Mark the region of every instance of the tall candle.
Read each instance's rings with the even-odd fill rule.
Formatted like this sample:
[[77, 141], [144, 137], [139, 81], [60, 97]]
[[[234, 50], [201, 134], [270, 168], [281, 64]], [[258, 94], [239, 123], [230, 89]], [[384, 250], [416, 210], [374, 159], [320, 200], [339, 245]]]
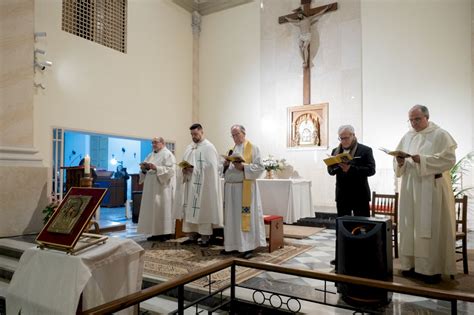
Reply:
[[90, 174], [90, 159], [89, 155], [86, 155], [84, 159], [84, 173], [86, 174]]

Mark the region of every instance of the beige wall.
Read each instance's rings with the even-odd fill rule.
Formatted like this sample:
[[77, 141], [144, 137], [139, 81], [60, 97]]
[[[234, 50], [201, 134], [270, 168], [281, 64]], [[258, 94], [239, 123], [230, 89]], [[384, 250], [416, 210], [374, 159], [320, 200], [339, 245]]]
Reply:
[[124, 54], [106, 47], [70, 34], [61, 30], [61, 0], [43, 0], [35, 2], [35, 30], [47, 32], [47, 37], [36, 40], [36, 47], [47, 51], [45, 58], [52, 61], [54, 65], [42, 72], [36, 72], [35, 80], [45, 86], [46, 90], [36, 89], [34, 101], [35, 107], [35, 143], [47, 164], [51, 165], [51, 142], [52, 126], [58, 126], [73, 129], [144, 138], [160, 135], [177, 143], [177, 156], [181, 155], [184, 147], [189, 141], [188, 127], [191, 122], [192, 46], [191, 15], [168, 0], [128, 0], [128, 20], [127, 53]]
[[43, 167], [40, 159], [35, 155], [36, 151], [33, 145], [33, 62], [34, 0], [5, 0], [0, 2], [0, 145], [0, 237], [25, 234], [39, 231], [42, 225], [42, 215], [41, 211], [47, 202], [48, 191], [47, 186], [47, 168]]
[[199, 115], [208, 139], [213, 142], [218, 150], [223, 154], [233, 144], [230, 134], [230, 126], [236, 123], [247, 125], [250, 137], [254, 139], [259, 126], [260, 64], [260, 53], [259, 2], [254, 2], [230, 9], [204, 16], [202, 22], [200, 41], [200, 111]]
[[32, 81], [33, 73], [32, 63], [33, 59], [33, 28], [34, 18], [33, 14], [34, 6], [34, 0], [6, 0], [0, 2], [0, 73], [1, 77], [0, 86], [0, 146], [10, 147], [11, 146], [27, 148], [33, 147], [33, 85]]

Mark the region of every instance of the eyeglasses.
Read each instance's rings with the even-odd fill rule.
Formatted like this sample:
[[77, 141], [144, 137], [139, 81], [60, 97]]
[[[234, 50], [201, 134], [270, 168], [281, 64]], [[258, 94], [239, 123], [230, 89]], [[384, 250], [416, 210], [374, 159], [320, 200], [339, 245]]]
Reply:
[[348, 136], [346, 137], [338, 137], [338, 140], [341, 141], [347, 140], [351, 139], [352, 136]]

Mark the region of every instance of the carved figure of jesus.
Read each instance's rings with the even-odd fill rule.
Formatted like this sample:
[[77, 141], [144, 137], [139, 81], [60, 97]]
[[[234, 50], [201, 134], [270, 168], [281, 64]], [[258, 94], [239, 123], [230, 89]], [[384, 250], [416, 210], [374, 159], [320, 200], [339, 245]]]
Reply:
[[286, 20], [300, 29], [300, 33], [298, 38], [299, 44], [300, 54], [303, 60], [303, 68], [309, 67], [310, 63], [310, 59], [309, 61], [310, 55], [309, 47], [311, 40], [311, 26], [327, 11], [329, 7], [327, 7], [317, 14], [311, 17], [307, 17], [302, 13], [298, 13], [297, 19], [293, 19], [288, 17], [285, 17]]

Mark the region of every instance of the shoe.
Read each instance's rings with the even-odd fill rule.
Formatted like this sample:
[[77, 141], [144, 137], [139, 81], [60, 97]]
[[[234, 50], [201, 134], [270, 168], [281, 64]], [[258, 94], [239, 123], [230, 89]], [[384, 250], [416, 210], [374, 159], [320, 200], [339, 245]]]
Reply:
[[161, 239], [161, 235], [154, 235], [149, 237], [148, 236], [147, 241], [160, 241]]
[[334, 259], [330, 261], [330, 264], [335, 266], [336, 264], [336, 260]]
[[401, 272], [404, 277], [408, 277], [412, 278], [416, 277], [416, 273], [414, 269], [415, 268], [412, 268], [408, 270], [404, 270]]
[[181, 241], [181, 245], [190, 245], [197, 244], [197, 240], [189, 239], [188, 237], [188, 239], [182, 242]]
[[423, 281], [427, 284], [437, 284], [441, 282], [442, 278], [441, 279], [441, 274], [437, 274], [433, 275], [429, 275], [431, 276], [425, 275], [423, 275]]
[[222, 255], [231, 255], [236, 251], [227, 251], [224, 249], [225, 250], [221, 250], [220, 253]]
[[205, 241], [199, 240], [198, 243], [199, 246], [202, 247], [210, 247], [210, 241]]
[[241, 257], [241, 258], [245, 259], [249, 259], [253, 257], [253, 251], [247, 251], [243, 253]]

